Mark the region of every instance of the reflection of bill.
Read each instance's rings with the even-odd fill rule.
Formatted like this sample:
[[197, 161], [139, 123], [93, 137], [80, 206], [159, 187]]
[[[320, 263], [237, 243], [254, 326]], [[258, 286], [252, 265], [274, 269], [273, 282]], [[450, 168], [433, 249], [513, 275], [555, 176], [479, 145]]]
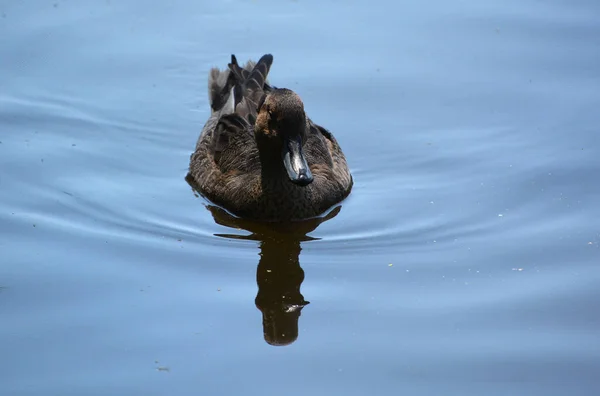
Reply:
[[301, 250], [301, 243], [316, 239], [306, 235], [318, 227], [322, 223], [336, 216], [341, 209], [341, 205], [336, 207], [323, 217], [292, 223], [259, 223], [235, 217], [217, 206], [207, 205], [216, 223], [225, 226], [236, 229], [243, 229], [251, 233], [250, 235], [228, 234], [215, 234], [216, 236], [228, 238], [260, 241], [260, 258], [257, 269], [257, 278], [258, 291], [255, 301], [257, 308], [262, 312], [263, 320], [263, 328], [265, 341], [271, 345], [281, 346], [293, 343], [298, 338], [298, 321], [302, 308], [308, 304], [301, 293], [300, 288], [304, 278], [304, 273], [299, 262], [299, 257]]

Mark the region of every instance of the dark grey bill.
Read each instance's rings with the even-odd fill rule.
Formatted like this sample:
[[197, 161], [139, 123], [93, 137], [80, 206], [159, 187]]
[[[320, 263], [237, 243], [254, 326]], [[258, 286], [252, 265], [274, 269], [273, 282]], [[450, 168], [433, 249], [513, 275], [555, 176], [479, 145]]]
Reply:
[[283, 162], [286, 170], [291, 181], [296, 184], [301, 186], [305, 186], [309, 184], [313, 181], [313, 177], [303, 153], [301, 143], [300, 137], [290, 139], [288, 138], [284, 139], [283, 150]]

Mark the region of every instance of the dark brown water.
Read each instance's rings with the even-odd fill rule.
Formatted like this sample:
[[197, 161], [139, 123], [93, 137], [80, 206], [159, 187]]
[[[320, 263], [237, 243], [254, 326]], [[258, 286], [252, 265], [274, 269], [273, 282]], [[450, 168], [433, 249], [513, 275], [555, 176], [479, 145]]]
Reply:
[[[600, 134], [600, 3], [589, 1], [338, 2], [294, 1], [179, 1], [158, 5], [140, 1], [30, 1], [0, 1], [0, 396], [9, 395], [528, 395], [597, 395], [600, 391], [600, 322], [597, 308], [600, 295]], [[232, 52], [242, 61], [273, 52], [272, 83], [299, 92], [312, 119], [333, 131], [345, 151], [356, 182], [352, 195], [324, 219], [275, 230], [233, 218], [197, 197], [185, 180], [190, 152], [209, 113], [206, 84], [209, 67], [226, 65]]]

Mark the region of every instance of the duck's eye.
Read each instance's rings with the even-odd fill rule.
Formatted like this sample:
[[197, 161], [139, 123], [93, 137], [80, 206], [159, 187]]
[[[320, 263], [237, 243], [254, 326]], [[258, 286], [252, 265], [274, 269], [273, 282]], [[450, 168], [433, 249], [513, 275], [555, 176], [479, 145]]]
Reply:
[[273, 112], [271, 108], [270, 109], [269, 105], [265, 104], [263, 107], [264, 109], [268, 114], [270, 118], [273, 116]]

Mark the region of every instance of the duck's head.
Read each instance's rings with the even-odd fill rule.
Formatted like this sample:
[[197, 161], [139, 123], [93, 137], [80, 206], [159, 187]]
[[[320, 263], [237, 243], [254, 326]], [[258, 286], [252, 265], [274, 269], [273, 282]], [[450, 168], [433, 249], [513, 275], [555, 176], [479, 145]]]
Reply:
[[307, 121], [303, 103], [299, 96], [294, 92], [288, 89], [274, 89], [263, 96], [258, 105], [258, 112], [255, 124], [255, 130], [256, 138], [263, 142], [269, 142], [264, 149], [280, 151], [281, 159], [291, 182], [301, 186], [306, 186], [314, 180], [303, 151], [303, 146], [307, 137]]

